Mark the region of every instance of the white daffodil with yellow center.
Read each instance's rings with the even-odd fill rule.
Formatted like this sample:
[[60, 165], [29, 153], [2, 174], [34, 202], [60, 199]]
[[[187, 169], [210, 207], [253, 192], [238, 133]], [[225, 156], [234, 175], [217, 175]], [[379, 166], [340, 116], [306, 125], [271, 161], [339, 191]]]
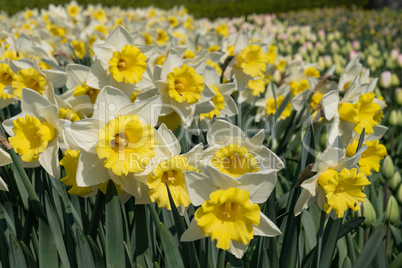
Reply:
[[[278, 109], [283, 103], [285, 99], [286, 95], [290, 94], [288, 86], [284, 85], [278, 88], [273, 83], [269, 83], [264, 97], [256, 101], [254, 105], [258, 107], [256, 117], [256, 121], [259, 122], [263, 118], [267, 118], [272, 115], [275, 115]], [[291, 115], [293, 108], [292, 104], [289, 100], [285, 108], [279, 116], [278, 114], [278, 120], [283, 120], [287, 118]], [[274, 97], [273, 91], [275, 91], [275, 95]]]
[[92, 65], [88, 78], [86, 80], [88, 86], [99, 89], [109, 85], [120, 89], [130, 96], [133, 90], [137, 88], [144, 90], [154, 87], [151, 76], [152, 74], [147, 62], [153, 53], [154, 46], [144, 45], [142, 41], [135, 40], [131, 34], [121, 25], [117, 25], [110, 33], [103, 42], [98, 42], [94, 44], [92, 49], [96, 57], [95, 61]]
[[58, 119], [58, 108], [38, 93], [30, 89], [24, 89], [21, 98], [21, 113], [3, 122], [3, 126], [10, 136], [9, 140], [10, 144], [21, 157], [24, 162], [33, 162], [38, 161], [50, 175], [56, 178], [60, 178], [60, 173], [58, 160], [59, 140], [61, 137], [61, 130]]
[[[164, 117], [175, 113], [181, 118], [181, 122], [189, 127], [194, 119], [195, 114], [207, 113], [213, 110], [214, 106], [211, 100], [215, 95], [213, 90], [205, 81], [203, 75], [206, 67], [206, 63], [205, 59], [198, 62], [194, 65], [187, 65], [183, 64], [183, 60], [180, 53], [174, 49], [170, 49], [161, 68], [157, 64], [154, 74], [154, 83], [157, 87], [157, 91], [162, 97], [164, 103], [160, 116]], [[144, 97], [137, 96], [141, 99]]]
[[69, 195], [87, 196], [93, 192], [92, 188], [90, 187], [81, 187], [77, 186], [76, 178], [76, 174], [78, 163], [80, 152], [80, 150], [66, 150], [64, 154], [64, 156], [60, 162], [60, 165], [64, 167], [67, 175], [60, 180], [66, 185], [71, 187], [68, 191]]
[[76, 97], [86, 95], [89, 97], [92, 103], [96, 103], [95, 102], [100, 90], [88, 86], [84, 80], [82, 83], [82, 85], [77, 86], [74, 91], [74, 97]]
[[107, 123], [98, 134], [99, 140], [96, 147], [96, 151], [99, 158], [102, 159], [107, 158], [104, 162], [105, 167], [112, 170], [117, 176], [126, 175], [130, 172], [140, 172], [147, 166], [150, 160], [155, 154], [154, 150], [156, 146], [156, 141], [154, 137], [154, 130], [150, 125], [142, 123], [142, 122], [138, 115], [121, 115]]
[[366, 94], [360, 95], [359, 100], [355, 103], [341, 103], [339, 106], [339, 117], [341, 120], [350, 122], [354, 124], [354, 131], [359, 134], [361, 133], [363, 128], [365, 128], [365, 133], [368, 135], [373, 133], [373, 127], [377, 125], [381, 121], [382, 113], [382, 108], [378, 103], [374, 103], [375, 93], [364, 93]]
[[324, 189], [326, 201], [323, 206], [323, 210], [329, 215], [333, 210], [338, 218], [343, 218], [345, 211], [349, 208], [355, 211], [360, 210], [359, 202], [365, 202], [366, 195], [363, 192], [364, 186], [367, 186], [371, 184], [363, 173], [358, 173], [356, 168], [349, 169], [344, 168], [339, 172], [332, 169], [328, 169], [322, 172], [321, 173], [318, 178], [318, 185]]
[[263, 75], [266, 69], [268, 62], [268, 58], [267, 54], [264, 54], [261, 46], [257, 45], [248, 45], [237, 55], [236, 60], [237, 60], [236, 67], [241, 68], [245, 74], [249, 75], [252, 77], [258, 77]]
[[196, 103], [201, 97], [202, 92], [204, 88], [204, 80], [202, 76], [197, 74], [193, 68], [186, 65], [182, 65], [180, 69], [175, 67], [172, 72], [168, 74], [167, 79], [167, 90], [170, 98], [180, 103], [186, 102], [190, 104]]
[[333, 218], [342, 218], [348, 207], [355, 211], [359, 209], [359, 202], [364, 202], [366, 196], [362, 192], [365, 186], [370, 184], [365, 175], [357, 172], [356, 166], [367, 146], [364, 146], [351, 157], [346, 157], [345, 150], [337, 148], [330, 148], [324, 151], [319, 157], [311, 170], [317, 174], [301, 183], [302, 191], [296, 204], [295, 209], [295, 215], [298, 215], [316, 201], [319, 207]]
[[77, 121], [81, 119], [82, 119], [79, 114], [75, 112], [71, 109], [67, 108], [59, 108], [59, 119], [65, 119], [72, 122]]
[[[145, 182], [148, 175], [152, 170], [149, 164], [154, 156], [162, 154], [157, 145], [164, 146], [164, 141], [158, 132], [154, 130], [161, 107], [161, 97], [156, 97], [132, 103], [127, 95], [120, 90], [109, 86], [102, 89], [99, 94], [95, 104], [92, 117], [64, 124], [64, 134], [68, 144], [72, 144], [81, 149], [77, 170], [77, 186], [82, 187], [96, 186], [104, 183], [111, 179], [117, 185], [125, 192], [133, 195], [139, 198], [138, 188], [147, 195]], [[142, 181], [138, 180], [138, 176], [145, 177]]]
[[188, 228], [181, 237], [181, 241], [191, 241], [201, 239], [205, 237], [211, 237], [212, 241], [217, 241], [216, 246], [221, 249], [227, 250], [238, 258], [242, 257], [254, 236], [262, 236], [273, 237], [281, 234], [279, 228], [261, 212], [258, 203], [265, 202], [272, 191], [266, 191], [260, 192], [260, 188], [264, 186], [261, 180], [251, 180], [239, 182], [237, 179], [230, 177], [226, 178], [214, 176], [206, 170], [205, 174], [192, 171], [185, 172], [186, 178], [186, 183], [190, 198], [194, 206], [202, 206], [196, 210], [193, 220]]
[[29, 115], [25, 115], [25, 119], [21, 117], [13, 121], [14, 126], [13, 129], [15, 136], [9, 138], [10, 145], [14, 148], [17, 153], [21, 155], [21, 159], [26, 162], [33, 162], [39, 159], [39, 153], [41, 153], [47, 148], [48, 142], [55, 138], [55, 130], [53, 126], [47, 122], [41, 122], [38, 118]]
[[[331, 127], [328, 136], [328, 143], [331, 147], [339, 136], [340, 138], [340, 142], [347, 145], [354, 135], [355, 132], [360, 135], [364, 127], [366, 135], [371, 135], [379, 125], [383, 116], [383, 110], [386, 105], [384, 101], [375, 97], [374, 90], [377, 80], [375, 79], [366, 84], [361, 83], [366, 78], [362, 77], [356, 77], [342, 98], [339, 95], [339, 90], [337, 89], [328, 92], [321, 98], [321, 106], [327, 120], [331, 120]], [[364, 76], [368, 76], [367, 72]]]
[[24, 69], [20, 70], [12, 83], [12, 86], [14, 90], [13, 93], [16, 96], [20, 99], [22, 94], [23, 88], [28, 88], [32, 89], [42, 95], [45, 91], [46, 79], [43, 75], [39, 74], [34, 68], [30, 68], [28, 69]]
[[231, 240], [244, 245], [248, 245], [254, 236], [254, 226], [258, 226], [260, 222], [260, 207], [256, 204], [252, 204], [250, 201], [250, 193], [244, 190], [235, 188], [230, 188], [225, 190], [218, 190], [210, 194], [210, 199], [205, 201], [199, 209], [195, 212], [194, 217], [200, 230], [201, 230], [205, 237], [209, 237], [210, 235], [212, 241], [217, 241], [216, 247], [227, 251], [231, 245]]
[[147, 57], [134, 45], [125, 45], [121, 51], [117, 51], [113, 53], [113, 57], [109, 61], [109, 71], [117, 82], [123, 82], [133, 84], [140, 82], [145, 71], [147, 66], [146, 61]]
[[[215, 107], [213, 110], [207, 113], [201, 113], [200, 116], [201, 121], [205, 118], [212, 119], [214, 116], [219, 117], [232, 116], [238, 114], [237, 106], [234, 101], [231, 95], [236, 88], [234, 83], [228, 83], [224, 84], [220, 83], [220, 76], [217, 70], [212, 66], [207, 65], [203, 74], [204, 82], [215, 92], [215, 96], [211, 99]], [[200, 123], [203, 125], [204, 122]]]
[[8, 64], [2, 63], [0, 65], [0, 98], [4, 100], [7, 100], [13, 98], [13, 95], [5, 93], [4, 90], [4, 88], [11, 85], [16, 76]]
[[246, 173], [253, 173], [261, 170], [257, 164], [257, 160], [248, 151], [245, 147], [240, 147], [235, 144], [230, 144], [227, 146], [219, 149], [213, 156], [211, 160], [211, 165], [215, 167], [220, 171], [234, 178], [236, 178]]
[[[0, 166], [4, 166], [12, 163], [11, 157], [10, 156], [7, 152], [2, 149], [0, 149]], [[7, 185], [1, 177], [0, 178], [0, 190], [4, 191], [8, 191], [8, 189]]]
[[150, 188], [149, 195], [152, 202], [157, 202], [158, 207], [165, 207], [169, 210], [171, 210], [166, 184], [168, 185], [170, 191], [176, 207], [182, 206], [186, 207], [192, 203], [189, 197], [185, 183], [185, 179], [184, 172], [192, 170], [198, 172], [198, 170], [193, 166], [188, 164], [188, 159], [184, 156], [176, 155], [169, 159], [161, 162], [157, 165], [149, 176], [147, 183], [148, 187]]
[[[387, 151], [385, 146], [379, 143], [379, 140], [368, 140], [362, 144], [367, 146], [367, 149], [363, 153], [358, 163], [359, 164], [360, 172], [367, 176], [371, 175], [371, 171], [379, 172], [380, 166], [380, 161], [387, 155]], [[346, 151], [347, 156], [353, 156], [356, 151], [358, 144], [358, 139], [357, 139], [347, 146]]]

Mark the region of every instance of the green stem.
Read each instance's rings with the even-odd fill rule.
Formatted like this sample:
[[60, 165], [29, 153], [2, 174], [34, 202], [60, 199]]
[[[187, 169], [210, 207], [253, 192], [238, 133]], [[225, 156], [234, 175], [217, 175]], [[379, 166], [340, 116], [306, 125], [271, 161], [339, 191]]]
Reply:
[[326, 213], [323, 211], [321, 211], [320, 222], [319, 228], [317, 236], [317, 243], [316, 258], [314, 258], [313, 267], [317, 267], [318, 268], [320, 263], [321, 251], [322, 247], [323, 233], [326, 217]]
[[40, 218], [47, 222], [47, 219], [44, 208], [40, 202], [39, 198], [34, 189], [23, 167], [22, 166], [21, 162], [13, 148], [12, 148], [7, 151], [10, 155], [10, 156], [23, 183], [27, 191], [33, 208], [37, 213]]

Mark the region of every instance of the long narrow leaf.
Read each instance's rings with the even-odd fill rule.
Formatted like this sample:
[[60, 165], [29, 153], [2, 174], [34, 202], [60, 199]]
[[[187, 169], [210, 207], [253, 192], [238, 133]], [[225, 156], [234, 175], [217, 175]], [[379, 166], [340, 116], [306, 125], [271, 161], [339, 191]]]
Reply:
[[372, 261], [375, 256], [376, 255], [372, 253], [376, 253], [381, 245], [384, 238], [385, 232], [385, 226], [381, 225], [374, 232], [370, 237], [368, 241], [364, 247], [361, 253], [353, 267], [356, 268], [362, 267], [366, 267], [370, 265]]
[[158, 225], [161, 238], [162, 245], [165, 253], [164, 255], [167, 268], [178, 268], [185, 267], [180, 253], [176, 243], [175, 242], [173, 237], [169, 231], [163, 223], [159, 223], [159, 225]]

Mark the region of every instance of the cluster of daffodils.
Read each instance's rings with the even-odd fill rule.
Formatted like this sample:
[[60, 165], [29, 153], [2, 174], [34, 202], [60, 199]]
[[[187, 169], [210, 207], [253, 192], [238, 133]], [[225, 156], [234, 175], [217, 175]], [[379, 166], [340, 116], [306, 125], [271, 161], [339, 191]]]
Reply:
[[[359, 202], [364, 202], [363, 188], [371, 183], [366, 177], [380, 169], [379, 161], [388, 153], [379, 140], [387, 129], [380, 125], [385, 102], [374, 93], [376, 79], [370, 78], [369, 71], [364, 72], [357, 56], [339, 73], [339, 79], [334, 78], [335, 66], [325, 71], [316, 63], [309, 63], [280, 55], [275, 38], [255, 29], [237, 30], [234, 24], [222, 19], [217, 21], [195, 20], [183, 7], [165, 11], [153, 8], [129, 10], [91, 6], [85, 9], [73, 2], [65, 6], [50, 6], [48, 10], [29, 10], [12, 17], [9, 24], [1, 23], [0, 106], [6, 109], [20, 104], [20, 112], [5, 120], [3, 126], [9, 136], [9, 143], [19, 155], [25, 167], [43, 167], [49, 175], [62, 181], [69, 187], [68, 194], [86, 197], [94, 195], [99, 191], [106, 192], [108, 181], [113, 181], [123, 202], [133, 196], [137, 204], [157, 203], [159, 207], [171, 209], [168, 194], [169, 189], [176, 207], [183, 216], [190, 205], [196, 207], [194, 218], [181, 240], [186, 242], [209, 236], [221, 248], [241, 258], [254, 236], [276, 236], [281, 234], [279, 228], [261, 212], [259, 204], [265, 203], [277, 183], [277, 173], [285, 167], [283, 161], [266, 146], [266, 132], [262, 129], [249, 138], [241, 128], [229, 122], [238, 115], [241, 106], [256, 107], [251, 124], [272, 119], [285, 122], [296, 115], [311, 123], [324, 122], [329, 131], [327, 149], [320, 154], [313, 169], [316, 174], [301, 184], [302, 192], [294, 213], [299, 214], [316, 200], [322, 210], [334, 217], [343, 217], [347, 208], [359, 210]], [[359, 138], [364, 129], [364, 145], [357, 151]], [[0, 163], [7, 164], [11, 161], [1, 153]], [[8, 187], [0, 180], [2, 189]], [[193, 145], [194, 139], [202, 142]]]

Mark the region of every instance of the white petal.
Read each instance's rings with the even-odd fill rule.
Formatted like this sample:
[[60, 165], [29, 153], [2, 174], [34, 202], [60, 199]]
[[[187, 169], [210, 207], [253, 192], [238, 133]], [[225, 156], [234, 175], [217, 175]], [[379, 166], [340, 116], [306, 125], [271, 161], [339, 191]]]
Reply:
[[174, 68], [179, 67], [182, 65], [182, 59], [181, 57], [176, 50], [172, 49], [171, 48], [165, 58], [165, 60], [162, 66], [161, 75], [161, 79], [165, 81], [166, 81], [168, 74], [173, 71]]
[[273, 237], [282, 234], [279, 228], [265, 215], [261, 212], [260, 213], [260, 222], [257, 227], [256, 225], [254, 228], [254, 235], [269, 237]]
[[244, 73], [242, 69], [237, 67], [234, 67], [233, 70], [236, 80], [236, 85], [239, 92], [240, 90], [240, 92], [245, 90], [249, 81], [251, 78], [252, 77]]
[[[164, 142], [163, 146], [166, 146], [172, 153], [172, 155], [179, 155], [181, 151], [181, 147], [180, 144], [178, 140], [171, 130], [167, 128], [165, 124], [161, 124], [157, 131], [160, 135], [162, 137], [163, 137]], [[157, 142], [158, 147], [160, 147], [158, 143]]]
[[302, 212], [308, 208], [310, 199], [313, 197], [309, 191], [305, 189], [302, 189], [301, 193], [296, 203], [294, 210], [294, 215], [297, 216], [302, 213]]
[[237, 137], [244, 138], [245, 136], [244, 132], [238, 127], [224, 120], [217, 119], [212, 125], [210, 129], [207, 134], [207, 138], [208, 144], [212, 145], [216, 144], [223, 145], [227, 145], [232, 141], [232, 137]]
[[209, 85], [214, 84], [219, 84], [220, 82], [220, 78], [218, 73], [216, 69], [211, 66], [207, 65], [205, 68], [203, 78], [204, 78], [204, 82]]
[[103, 43], [105, 44], [101, 44], [95, 45], [93, 47], [93, 51], [96, 56], [100, 61], [104, 69], [107, 69], [109, 65], [109, 61], [113, 56], [113, 54], [116, 50], [115, 46], [112, 45], [107, 43]]
[[318, 158], [312, 169], [313, 172], [318, 172], [328, 168], [330, 166], [335, 166], [337, 161], [342, 158], [345, 157], [345, 150], [338, 148], [327, 148]]
[[7, 186], [3, 179], [0, 177], [0, 190], [7, 191], [9, 191]]
[[54, 88], [62, 88], [66, 83], [68, 76], [66, 72], [58, 70], [50, 69], [49, 70], [45, 69], [44, 68], [43, 72], [46, 76], [48, 81], [50, 81], [53, 85]]
[[88, 153], [84, 151], [81, 151], [79, 159], [77, 168], [76, 177], [77, 186], [82, 187], [97, 185], [105, 182], [110, 178], [109, 174], [108, 169], [104, 167], [103, 162], [96, 154]]
[[136, 114], [140, 116], [140, 118], [152, 126], [154, 126], [158, 123], [158, 118], [160, 114], [162, 106], [162, 100], [161, 96], [156, 96], [151, 98], [144, 100], [137, 101], [133, 103], [130, 102], [128, 105], [119, 110], [114, 113], [116, 115], [123, 115]]
[[198, 240], [204, 238], [206, 238], [205, 237], [202, 232], [199, 228], [195, 219], [193, 219], [190, 224], [189, 228], [184, 232], [180, 239], [181, 242], [186, 242]]
[[209, 194], [219, 189], [216, 186], [210, 178], [203, 174], [193, 171], [184, 172], [187, 190], [190, 198], [194, 206], [198, 206], [202, 205], [205, 201], [209, 199]]
[[231, 241], [231, 245], [227, 252], [229, 252], [235, 256], [236, 258], [241, 259], [246, 251], [248, 247], [248, 245], [245, 245], [241, 243], [239, 243], [235, 241]]
[[100, 89], [104, 87], [110, 83], [110, 76], [106, 70], [104, 68], [100, 60], [96, 60], [92, 65], [90, 70], [86, 78], [86, 85], [93, 88], [98, 89]]
[[39, 117], [37, 111], [45, 107], [49, 106], [52, 104], [47, 99], [35, 91], [31, 89], [27, 88], [22, 89], [21, 102], [21, 109], [23, 113], [35, 116], [35, 117]]
[[308, 97], [310, 93], [311, 95], [311, 91], [310, 90], [306, 90], [298, 94], [291, 100], [291, 104], [294, 109], [299, 112], [299, 110], [300, 112], [305, 105]]
[[59, 164], [58, 151], [59, 147], [57, 138], [55, 138], [49, 142], [47, 147], [46, 148], [39, 156], [39, 162], [49, 175], [57, 179], [60, 179], [60, 168]]
[[106, 86], [100, 91], [95, 103], [94, 108], [94, 112], [92, 118], [99, 119], [107, 122], [112, 119], [115, 118], [121, 108], [130, 104], [131, 104], [130, 98], [120, 90], [116, 88], [110, 86]]
[[101, 129], [100, 121], [96, 119], [82, 119], [84, 120], [75, 121], [69, 125], [65, 125], [65, 127], [70, 127], [70, 129], [65, 129], [72, 135], [65, 138], [73, 138], [73, 141], [65, 141], [68, 143], [77, 144], [85, 151], [90, 152], [96, 154], [96, 145], [98, 141], [98, 134]]
[[133, 38], [130, 34], [123, 26], [119, 25], [109, 34], [109, 36], [105, 39], [105, 43], [112, 44], [116, 49], [116, 51], [121, 51], [124, 46], [128, 44], [133, 44], [134, 42]]
[[66, 83], [66, 87], [69, 89], [82, 85], [82, 82], [86, 80], [87, 77], [90, 70], [90, 67], [79, 64], [68, 64], [66, 67], [66, 71], [68, 75], [68, 77]]
[[210, 100], [217, 95], [215, 93], [214, 91], [209, 85], [205, 84], [202, 94], [199, 100], [198, 99], [198, 103], [202, 103]]
[[327, 120], [331, 120], [338, 112], [339, 98], [339, 91], [335, 90], [332, 90], [324, 95], [321, 100], [321, 105], [324, 112], [325, 116]]
[[0, 166], [3, 166], [11, 163], [14, 161], [12, 161], [10, 156], [9, 153], [8, 153], [2, 149], [0, 149]]
[[256, 134], [251, 138], [247, 140], [249, 141], [255, 145], [259, 146], [262, 145], [263, 142], [265, 138], [265, 133], [263, 129], [260, 130], [256, 133], [258, 134]]
[[274, 188], [277, 180], [276, 170], [270, 170], [270, 173], [247, 173], [236, 179], [241, 184], [235, 187], [245, 190], [250, 193], [250, 200], [254, 203], [259, 203], [257, 204], [263, 203], [267, 200]]
[[373, 127], [374, 133], [366, 136], [365, 139], [370, 141], [377, 140], [381, 139], [386, 132], [387, 132], [388, 128], [384, 126], [380, 125], [378, 125]]
[[246, 31], [242, 31], [238, 36], [235, 43], [234, 52], [235, 54], [239, 54], [249, 43], [249, 39], [248, 35]]

